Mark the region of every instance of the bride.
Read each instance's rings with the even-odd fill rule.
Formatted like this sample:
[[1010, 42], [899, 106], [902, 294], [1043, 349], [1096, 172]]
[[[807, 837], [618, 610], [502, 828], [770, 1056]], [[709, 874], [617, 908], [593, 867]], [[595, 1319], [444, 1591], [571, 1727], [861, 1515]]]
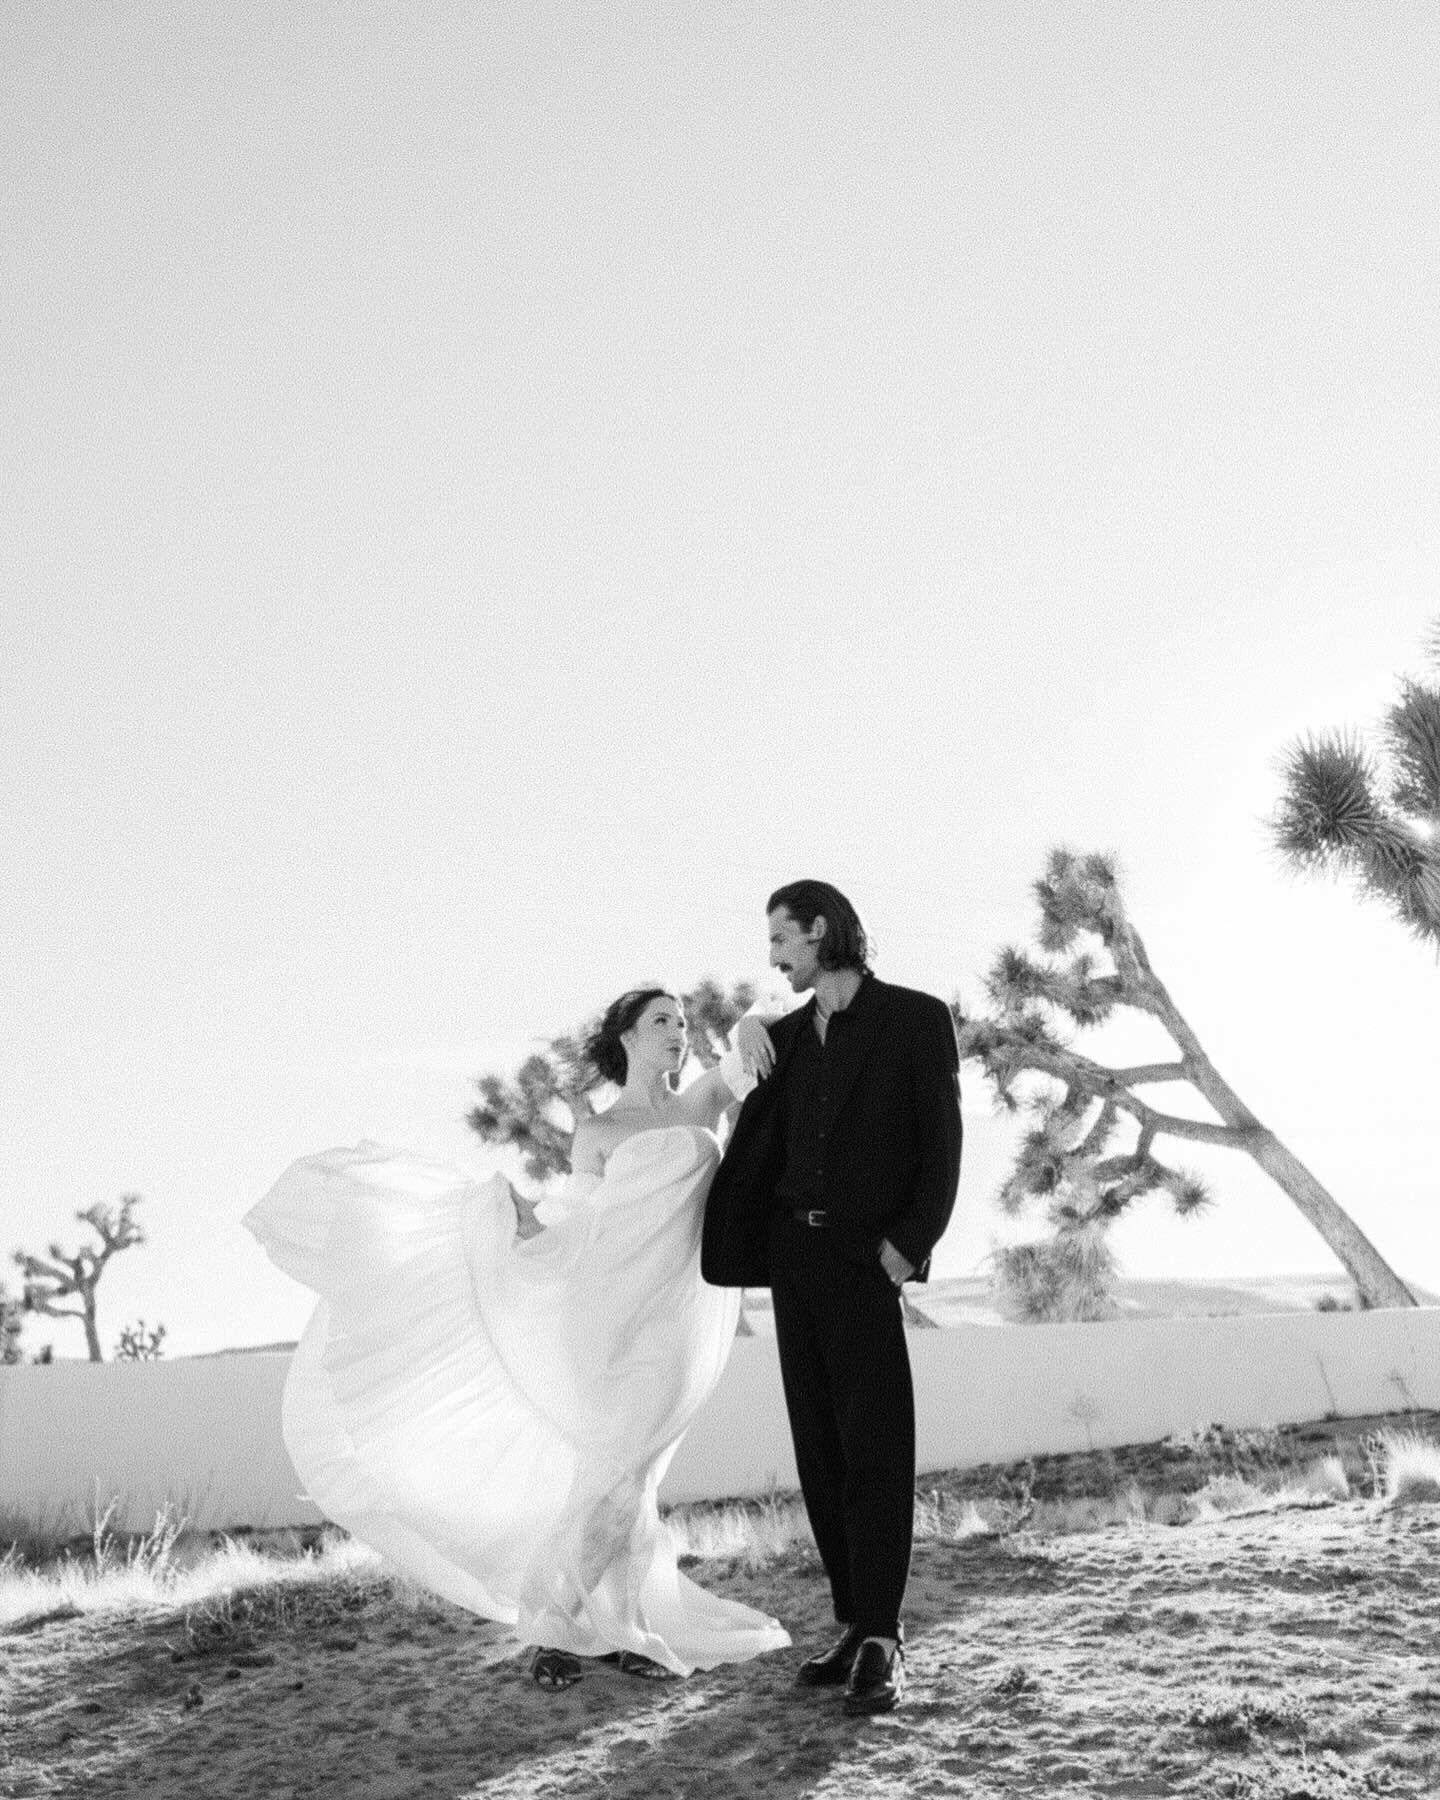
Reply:
[[771, 1040], [758, 1020], [742, 1020], [735, 1051], [681, 1092], [674, 1085], [688, 1053], [683, 1007], [667, 990], [643, 987], [615, 1000], [585, 1048], [598, 1074], [621, 1087], [614, 1106], [577, 1122], [570, 1177], [558, 1195], [528, 1202], [501, 1175], [479, 1184], [452, 1170], [370, 1142], [296, 1161], [243, 1221], [279, 1267], [321, 1295], [287, 1376], [282, 1413], [286, 1446], [309, 1495], [329, 1517], [428, 1588], [480, 1615], [513, 1624], [542, 1686], [565, 1687], [582, 1675], [581, 1657], [616, 1658], [625, 1672], [656, 1679], [752, 1657], [790, 1643], [778, 1621], [707, 1592], [679, 1571], [671, 1535], [658, 1517], [657, 1488], [687, 1426], [720, 1377], [736, 1330], [739, 1292], [702, 1283], [698, 1253], [704, 1202], [720, 1154], [716, 1133], [726, 1109], [772, 1066]]

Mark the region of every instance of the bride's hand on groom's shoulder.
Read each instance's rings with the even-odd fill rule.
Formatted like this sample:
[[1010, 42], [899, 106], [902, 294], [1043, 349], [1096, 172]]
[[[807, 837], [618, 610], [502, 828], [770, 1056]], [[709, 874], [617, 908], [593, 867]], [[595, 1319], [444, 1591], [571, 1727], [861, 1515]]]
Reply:
[[765, 1024], [754, 1014], [745, 1014], [737, 1023], [735, 1030], [735, 1045], [747, 1073], [752, 1074], [758, 1079], [766, 1078], [773, 1068], [775, 1060], [774, 1046]]

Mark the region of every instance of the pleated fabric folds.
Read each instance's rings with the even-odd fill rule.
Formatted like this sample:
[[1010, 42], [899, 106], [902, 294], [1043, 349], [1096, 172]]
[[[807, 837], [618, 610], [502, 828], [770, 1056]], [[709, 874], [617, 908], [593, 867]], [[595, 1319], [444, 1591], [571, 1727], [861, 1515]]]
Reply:
[[681, 1125], [640, 1132], [619, 1145], [601, 1179], [576, 1177], [543, 1208], [546, 1231], [521, 1241], [505, 1179], [476, 1183], [453, 1170], [371, 1142], [299, 1159], [243, 1221], [278, 1266], [321, 1296], [287, 1377], [283, 1408], [284, 1440], [306, 1491], [325, 1514], [430, 1589], [480, 1615], [513, 1624], [519, 1641], [593, 1655], [630, 1648], [682, 1674], [785, 1646], [789, 1635], [767, 1615], [708, 1593], [678, 1570], [671, 1534], [658, 1517], [657, 1488], [686, 1427], [721, 1375], [736, 1327], [739, 1294], [702, 1283], [697, 1255], [703, 1204], [719, 1153], [713, 1135]]

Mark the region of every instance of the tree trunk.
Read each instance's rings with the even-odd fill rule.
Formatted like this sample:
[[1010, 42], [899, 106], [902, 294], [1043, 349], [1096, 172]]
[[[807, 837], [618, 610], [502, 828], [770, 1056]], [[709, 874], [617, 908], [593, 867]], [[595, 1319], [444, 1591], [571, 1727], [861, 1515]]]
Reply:
[[103, 1357], [96, 1322], [96, 1312], [92, 1296], [85, 1296], [85, 1309], [83, 1319], [89, 1358], [93, 1362], [103, 1362]]
[[1347, 1214], [1301, 1162], [1268, 1130], [1261, 1126], [1249, 1136], [1246, 1146], [1255, 1160], [1285, 1192], [1339, 1260], [1352, 1279], [1361, 1298], [1368, 1307], [1385, 1308], [1415, 1307], [1416, 1298]]
[[1283, 1190], [1345, 1268], [1366, 1306], [1377, 1308], [1415, 1307], [1418, 1303], [1412, 1293], [1347, 1214], [1306, 1167], [1268, 1128], [1264, 1127], [1219, 1074], [1166, 989], [1150, 966], [1142, 942], [1131, 930], [1152, 1004], [1147, 1008], [1159, 1016], [1180, 1049], [1188, 1078], [1228, 1127], [1236, 1133], [1237, 1142]]

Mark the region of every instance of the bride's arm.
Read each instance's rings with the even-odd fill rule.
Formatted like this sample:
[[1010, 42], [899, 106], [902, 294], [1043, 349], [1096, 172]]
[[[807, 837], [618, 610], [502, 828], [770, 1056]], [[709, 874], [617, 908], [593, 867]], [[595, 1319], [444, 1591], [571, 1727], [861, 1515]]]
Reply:
[[757, 1083], [772, 1071], [774, 1064], [774, 1049], [766, 1023], [781, 1015], [777, 1012], [768, 1012], [762, 1015], [752, 1011], [739, 1019], [732, 1033], [733, 1045], [725, 1051], [718, 1063], [686, 1088], [681, 1098], [700, 1123], [713, 1128], [730, 1105], [745, 1098]]
[[603, 1174], [604, 1161], [601, 1149], [601, 1134], [597, 1127], [598, 1122], [592, 1115], [578, 1118], [571, 1143], [570, 1158], [572, 1176], [591, 1175], [598, 1177]]

